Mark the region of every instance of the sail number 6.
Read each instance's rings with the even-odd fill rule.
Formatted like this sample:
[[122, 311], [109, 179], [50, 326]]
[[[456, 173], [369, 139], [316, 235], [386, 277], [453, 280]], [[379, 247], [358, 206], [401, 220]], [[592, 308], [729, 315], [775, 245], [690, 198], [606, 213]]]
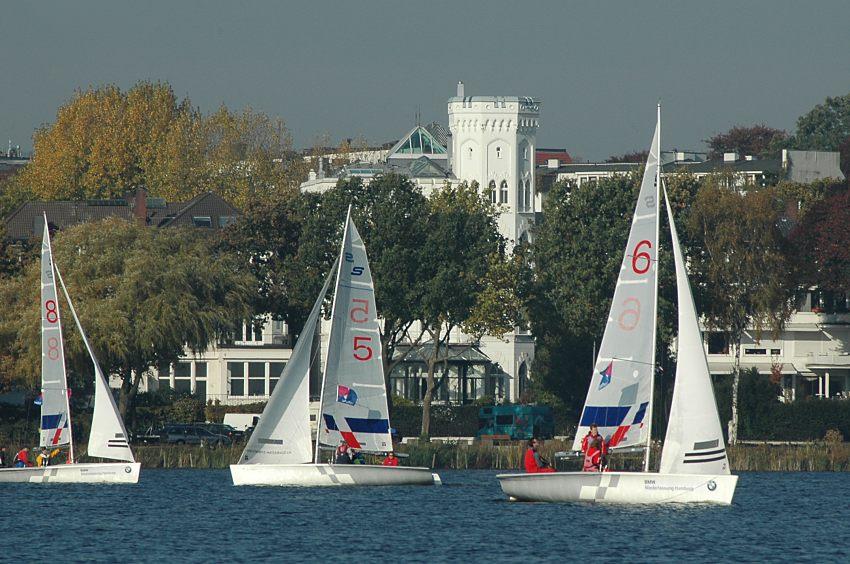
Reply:
[[354, 358], [362, 362], [368, 361], [373, 355], [373, 350], [370, 346], [362, 343], [370, 343], [373, 337], [363, 336], [355, 336], [353, 339], [353, 347], [354, 349], [353, 354]]
[[641, 309], [640, 301], [634, 297], [629, 297], [621, 303], [625, 307], [620, 314], [618, 318], [618, 324], [620, 328], [626, 331], [632, 331], [637, 325], [640, 319]]
[[[645, 250], [640, 252], [640, 250], [644, 245], [649, 249], [653, 248], [651, 242], [647, 240], [641, 240], [635, 247], [632, 258], [632, 269], [637, 274], [644, 274], [650, 269], [651, 263], [651, 258], [649, 252]], [[642, 262], [639, 267], [638, 263], [639, 258]]]

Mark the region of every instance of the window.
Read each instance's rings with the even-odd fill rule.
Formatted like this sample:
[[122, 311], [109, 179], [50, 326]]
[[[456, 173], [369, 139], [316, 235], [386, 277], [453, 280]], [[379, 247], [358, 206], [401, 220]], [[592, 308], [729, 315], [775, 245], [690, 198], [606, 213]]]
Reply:
[[505, 205], [508, 201], [508, 188], [507, 181], [503, 180], [500, 185], [500, 189], [499, 202]]
[[244, 363], [240, 362], [228, 362], [227, 364], [229, 388], [230, 388], [230, 396], [245, 396], [245, 378]]
[[494, 180], [491, 180], [488, 185], [489, 195], [491, 204], [492, 202], [494, 205], [497, 201], [496, 184]]
[[708, 354], [728, 354], [729, 350], [728, 341], [726, 333], [718, 332], [713, 332], [707, 334], [708, 348]]
[[254, 340], [259, 342], [263, 342], [263, 325], [262, 320], [254, 320], [253, 326]]
[[523, 210], [526, 204], [524, 199], [523, 184], [521, 180], [518, 182], [517, 199], [517, 207], [519, 211]]
[[191, 373], [191, 363], [187, 362], [178, 362], [174, 364], [174, 388], [176, 392], [183, 393], [191, 393], [191, 381], [190, 377]]
[[495, 420], [495, 424], [500, 426], [509, 425], [513, 425], [514, 419], [512, 414], [506, 414], [504, 415], [496, 415]]
[[767, 353], [766, 349], [764, 348], [745, 348], [743, 352], [747, 355], [766, 355]]
[[468, 155], [468, 159], [472, 159], [473, 153], [473, 149], [470, 147], [468, 150], [467, 157]]
[[502, 157], [501, 151], [501, 147], [497, 146], [496, 149], [496, 157], [499, 159], [503, 158]]
[[261, 396], [266, 395], [265, 376], [265, 363], [259, 362], [250, 362], [248, 365], [248, 396]]
[[170, 368], [170, 364], [166, 363], [163, 363], [158, 366], [158, 381], [160, 389], [170, 389], [172, 385], [171, 383]]
[[781, 354], [781, 349], [777, 348], [773, 348], [770, 350], [770, 354], [773, 356], [780, 356]]
[[282, 376], [286, 363], [280, 362], [270, 362], [269, 387], [269, 394], [271, 394], [279, 380]]
[[207, 216], [193, 216], [192, 220], [194, 227], [205, 228], [212, 228], [212, 221], [211, 217]]
[[527, 211], [531, 211], [533, 208], [533, 204], [530, 185], [530, 180], [526, 180], [524, 186], [524, 195], [523, 199], [524, 205], [524, 209]]
[[195, 362], [195, 381], [194, 394], [204, 399], [206, 398], [207, 365], [207, 362]]

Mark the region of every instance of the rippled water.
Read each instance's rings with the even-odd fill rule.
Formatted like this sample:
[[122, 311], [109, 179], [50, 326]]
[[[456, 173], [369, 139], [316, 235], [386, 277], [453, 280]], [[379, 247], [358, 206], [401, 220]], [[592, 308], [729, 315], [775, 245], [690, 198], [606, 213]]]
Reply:
[[353, 562], [392, 561], [520, 561], [537, 560], [602, 562], [687, 561], [850, 561], [850, 474], [742, 473], [732, 507], [639, 507], [513, 503], [506, 501], [491, 471], [443, 471], [443, 487], [349, 488], [234, 488], [228, 471], [180, 470], [144, 470], [137, 486], [0, 484], [0, 560], [44, 554], [42, 561], [314, 561]]

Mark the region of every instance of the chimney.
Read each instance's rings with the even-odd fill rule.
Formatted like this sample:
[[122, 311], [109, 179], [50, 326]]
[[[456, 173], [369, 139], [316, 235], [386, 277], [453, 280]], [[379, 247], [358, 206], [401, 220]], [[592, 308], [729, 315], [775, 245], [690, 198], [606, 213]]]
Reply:
[[457, 97], [462, 98], [464, 97], [464, 83], [460, 80], [457, 85]]
[[737, 152], [725, 152], [723, 155], [723, 161], [726, 162], [735, 162], [738, 160], [739, 156]]
[[147, 225], [147, 218], [146, 191], [145, 187], [136, 187], [133, 203], [133, 208], [134, 214], [139, 224], [143, 227]]

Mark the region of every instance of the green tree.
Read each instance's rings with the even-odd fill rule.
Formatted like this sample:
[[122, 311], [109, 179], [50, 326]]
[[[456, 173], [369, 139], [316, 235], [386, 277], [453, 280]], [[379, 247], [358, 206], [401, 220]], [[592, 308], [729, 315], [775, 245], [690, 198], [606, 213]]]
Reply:
[[[442, 364], [442, 382], [447, 377], [448, 369], [450, 335], [455, 328], [464, 327], [479, 337], [483, 334], [502, 336], [521, 321], [513, 318], [508, 309], [503, 316], [493, 314], [495, 307], [494, 301], [504, 295], [498, 285], [511, 278], [503, 275], [503, 268], [510, 269], [512, 265], [503, 265], [505, 243], [497, 228], [497, 209], [479, 194], [477, 184], [462, 183], [458, 186], [448, 185], [432, 194], [428, 202], [428, 216], [422, 243], [423, 252], [420, 279], [423, 289], [419, 309], [419, 323], [424, 331], [428, 344], [423, 349], [426, 367], [426, 390], [423, 398], [421, 436], [430, 436], [431, 405], [437, 385], [436, 370]], [[509, 294], [513, 291], [509, 288], [505, 291]]]
[[731, 418], [729, 425], [729, 442], [736, 443], [738, 426], [738, 394], [740, 378], [740, 349], [743, 332], [752, 327], [758, 335], [767, 329], [777, 334], [792, 312], [793, 281], [787, 274], [792, 270], [787, 243], [780, 229], [780, 216], [785, 207], [775, 188], [765, 188], [742, 193], [728, 187], [728, 178], [718, 175], [706, 179], [693, 204], [687, 227], [700, 243], [693, 248], [700, 250], [691, 255], [690, 269], [701, 297], [702, 313], [709, 328], [726, 332], [735, 353], [733, 374]]
[[[256, 291], [252, 278], [236, 272], [234, 257], [215, 251], [210, 239], [196, 231], [172, 229], [156, 230], [117, 220], [82, 224], [59, 234], [54, 241], [55, 262], [62, 274], [99, 361], [106, 372], [122, 377], [118, 408], [124, 416], [130, 415], [141, 378], [150, 368], [175, 361], [185, 350], [202, 351], [235, 328], [242, 320], [250, 317], [250, 296]], [[0, 321], [0, 344], [4, 350], [5, 372], [14, 375], [22, 385], [37, 387], [40, 370], [39, 312], [38, 308], [39, 276], [38, 261], [33, 261], [21, 275], [0, 281], [0, 294], [5, 304]], [[68, 364], [75, 366], [88, 366], [85, 350], [65, 306], [63, 310]]]

